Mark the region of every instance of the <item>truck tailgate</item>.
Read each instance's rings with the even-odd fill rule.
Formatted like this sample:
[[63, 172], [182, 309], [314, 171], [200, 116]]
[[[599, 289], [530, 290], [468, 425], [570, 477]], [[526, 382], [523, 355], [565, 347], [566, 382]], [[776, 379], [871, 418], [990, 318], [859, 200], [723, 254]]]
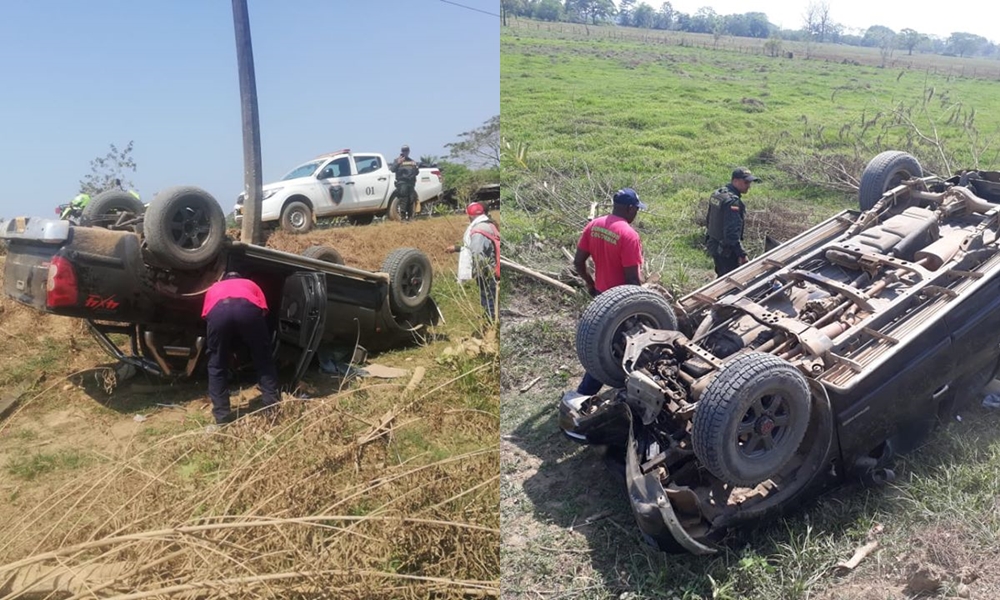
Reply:
[[69, 222], [46, 219], [18, 217], [8, 221], [0, 220], [0, 239], [6, 240], [9, 244], [4, 271], [4, 294], [20, 302], [44, 310], [46, 306], [46, 289], [49, 264], [62, 243], [66, 241], [69, 233]]
[[19, 240], [10, 244], [4, 270], [4, 293], [19, 302], [30, 305], [44, 311], [46, 307], [46, 289], [49, 264], [59, 247], [52, 245]]

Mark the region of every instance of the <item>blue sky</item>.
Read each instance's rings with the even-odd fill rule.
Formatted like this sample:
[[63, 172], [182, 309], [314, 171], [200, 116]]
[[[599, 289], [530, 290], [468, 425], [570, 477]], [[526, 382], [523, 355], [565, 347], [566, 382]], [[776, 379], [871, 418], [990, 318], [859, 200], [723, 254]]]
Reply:
[[[173, 185], [197, 185], [212, 193], [228, 213], [243, 185], [241, 111], [231, 2], [227, 0], [52, 0], [44, 2], [7, 0], [0, 21], [0, 168], [4, 181], [0, 194], [0, 217], [53, 214], [54, 207], [74, 196], [92, 158], [105, 155], [111, 142], [121, 147], [134, 140], [133, 156], [139, 167], [132, 180], [146, 202], [158, 191]], [[447, 155], [444, 145], [499, 113], [499, 18], [436, 0], [248, 0], [260, 115], [264, 183], [276, 179], [296, 165], [322, 153], [346, 147], [395, 156], [401, 144], [408, 142], [414, 155]], [[497, 14], [497, 0], [455, 0], [465, 5]]]

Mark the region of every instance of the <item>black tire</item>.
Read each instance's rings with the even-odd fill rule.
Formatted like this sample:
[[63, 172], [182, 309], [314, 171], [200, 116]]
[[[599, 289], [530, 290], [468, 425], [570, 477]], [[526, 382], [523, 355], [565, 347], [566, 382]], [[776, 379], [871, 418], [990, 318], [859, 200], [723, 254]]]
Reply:
[[867, 165], [862, 174], [859, 190], [859, 206], [862, 211], [870, 210], [886, 191], [895, 187], [905, 180], [919, 177], [923, 174], [921, 166], [916, 158], [907, 153], [900, 151], [885, 151], [875, 156]]
[[358, 226], [368, 225], [372, 223], [374, 219], [374, 214], [368, 213], [370, 214], [354, 215], [350, 215], [346, 218], [350, 224]]
[[787, 361], [770, 354], [752, 352], [738, 356], [724, 365], [708, 386], [696, 406], [693, 423], [692, 444], [696, 455], [708, 470], [723, 481], [734, 485], [752, 487], [776, 474], [796, 453], [809, 426], [811, 406], [810, 392], [804, 376]]
[[390, 198], [386, 216], [387, 219], [393, 221], [401, 221], [401, 217], [399, 209], [400, 198], [394, 192]]
[[389, 294], [390, 306], [394, 312], [403, 314], [417, 312], [423, 307], [429, 295], [432, 284], [433, 276], [431, 264], [427, 256], [419, 250], [414, 248], [399, 248], [390, 253], [384, 262], [381, 271], [389, 274]]
[[295, 234], [300, 234], [309, 232], [313, 226], [313, 220], [312, 211], [308, 205], [303, 202], [295, 201], [286, 205], [281, 212], [280, 225], [284, 231]]
[[311, 246], [302, 252], [302, 256], [319, 260], [339, 265], [344, 265], [345, 262], [340, 253], [334, 248], [327, 246]]
[[211, 194], [199, 188], [190, 186], [177, 186], [162, 191], [148, 208], [144, 221], [144, 234], [147, 247], [158, 259], [168, 266], [181, 269], [197, 269], [212, 262], [222, 247], [226, 233], [225, 217], [221, 207]]
[[140, 217], [145, 211], [145, 207], [141, 201], [130, 193], [120, 190], [108, 190], [94, 197], [82, 210], [80, 221], [82, 225], [92, 225], [105, 226], [114, 224], [118, 213], [127, 212]]
[[621, 387], [625, 385], [626, 374], [621, 363], [624, 350], [624, 333], [640, 324], [659, 329], [672, 330], [677, 329], [677, 318], [668, 300], [657, 292], [635, 285], [624, 285], [612, 288], [597, 296], [586, 308], [577, 327], [576, 348], [579, 360], [589, 374], [605, 384], [614, 387]]

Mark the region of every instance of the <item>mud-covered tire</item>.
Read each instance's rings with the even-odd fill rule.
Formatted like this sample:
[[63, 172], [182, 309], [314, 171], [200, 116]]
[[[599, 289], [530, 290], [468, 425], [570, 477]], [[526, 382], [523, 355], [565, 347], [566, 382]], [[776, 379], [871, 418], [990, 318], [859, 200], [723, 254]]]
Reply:
[[708, 386], [696, 406], [693, 422], [692, 443], [695, 454], [709, 471], [724, 482], [734, 485], [752, 487], [776, 474], [796, 453], [809, 426], [811, 406], [810, 392], [805, 378], [793, 365], [774, 355], [752, 352], [740, 355], [725, 364]]
[[333, 247], [321, 246], [311, 246], [302, 252], [302, 256], [344, 266], [345, 262], [341, 254]]
[[905, 180], [919, 177], [923, 174], [921, 164], [911, 155], [901, 151], [885, 151], [875, 156], [866, 166], [862, 174], [859, 189], [859, 208], [863, 211], [869, 210], [873, 207], [886, 191], [895, 187]]
[[414, 248], [399, 248], [390, 253], [383, 263], [381, 271], [389, 274], [389, 294], [390, 306], [395, 313], [404, 314], [417, 312], [423, 307], [429, 296], [433, 280], [433, 274], [431, 264], [427, 256], [419, 250]]
[[308, 205], [303, 202], [295, 201], [286, 205], [282, 210], [280, 220], [280, 225], [281, 229], [287, 232], [295, 234], [300, 234], [309, 232], [313, 226], [313, 216], [312, 211]]
[[401, 217], [399, 209], [400, 198], [394, 192], [390, 198], [388, 208], [386, 214], [386, 219], [393, 221], [401, 221]]
[[130, 193], [120, 190], [108, 190], [96, 196], [82, 209], [80, 223], [87, 226], [93, 225], [104, 226], [114, 224], [117, 213], [127, 212], [140, 217], [145, 211], [145, 207], [141, 201]]
[[354, 215], [349, 215], [346, 220], [352, 225], [359, 226], [368, 225], [372, 223], [374, 219], [374, 214], [368, 213], [370, 214]]
[[213, 261], [223, 245], [226, 229], [225, 218], [221, 206], [207, 191], [191, 186], [177, 186], [162, 191], [150, 205], [144, 218], [144, 234], [146, 245], [152, 254], [167, 266], [182, 269], [197, 269]]
[[668, 300], [657, 292], [635, 285], [625, 285], [612, 288], [599, 295], [588, 305], [580, 319], [577, 329], [576, 348], [579, 360], [588, 373], [606, 385], [619, 388], [625, 385], [626, 374], [622, 366], [622, 358], [624, 350], [624, 333], [640, 324], [658, 329], [673, 330], [677, 329], [677, 317]]

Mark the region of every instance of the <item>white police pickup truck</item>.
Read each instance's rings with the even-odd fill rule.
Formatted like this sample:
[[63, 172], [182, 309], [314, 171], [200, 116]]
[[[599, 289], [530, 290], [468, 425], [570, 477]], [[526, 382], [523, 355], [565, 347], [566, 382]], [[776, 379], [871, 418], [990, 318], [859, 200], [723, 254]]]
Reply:
[[[368, 224], [377, 216], [386, 216], [394, 221], [399, 219], [398, 200], [395, 194], [395, 176], [389, 169], [385, 156], [377, 153], [353, 153], [348, 148], [319, 156], [295, 168], [277, 182], [263, 185], [262, 222], [275, 224], [292, 233], [303, 233], [309, 231], [318, 218], [345, 217], [354, 224]], [[441, 198], [442, 192], [441, 172], [437, 167], [420, 169], [415, 188], [418, 196], [418, 205], [413, 208], [419, 214], [421, 204], [426, 205]], [[237, 223], [241, 223], [245, 194], [240, 194], [233, 211]]]

